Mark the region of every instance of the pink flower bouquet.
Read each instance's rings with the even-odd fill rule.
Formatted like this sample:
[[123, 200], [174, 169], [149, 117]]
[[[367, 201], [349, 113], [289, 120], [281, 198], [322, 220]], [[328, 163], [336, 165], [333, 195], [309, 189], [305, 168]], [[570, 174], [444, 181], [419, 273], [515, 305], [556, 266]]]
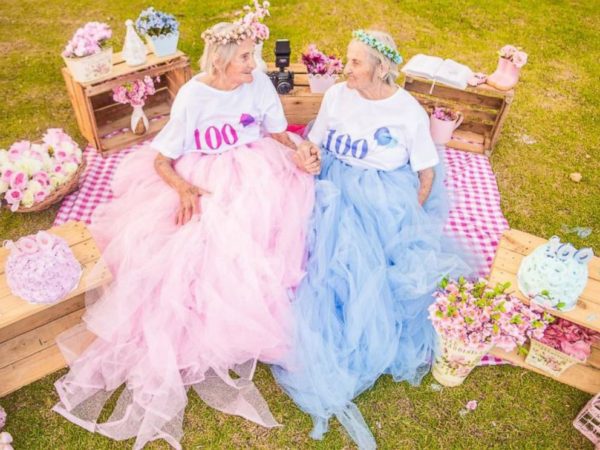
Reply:
[[302, 63], [306, 66], [308, 74], [317, 75], [340, 75], [343, 71], [343, 65], [341, 60], [332, 55], [328, 56], [319, 50], [317, 48], [315, 44], [311, 44], [308, 48], [307, 52], [302, 54]]
[[62, 56], [69, 58], [83, 57], [99, 53], [113, 34], [108, 24], [97, 22], [89, 22], [77, 30], [62, 52]]
[[553, 319], [538, 307], [526, 305], [514, 296], [505, 292], [510, 283], [500, 284], [493, 288], [488, 287], [485, 280], [470, 282], [461, 277], [456, 281], [445, 278], [441, 281], [440, 288], [434, 295], [436, 300], [429, 308], [430, 318], [436, 330], [440, 336], [460, 342], [470, 349], [484, 349], [495, 345], [506, 351], [511, 351], [517, 346], [522, 347], [528, 337], [541, 339], [547, 326]]
[[150, 76], [146, 76], [142, 79], [139, 79], [132, 82], [128, 82], [121, 86], [113, 88], [113, 99], [117, 102], [123, 104], [129, 104], [134, 107], [139, 106], [144, 106], [145, 102], [149, 96], [154, 95], [156, 91], [154, 81], [159, 82], [161, 78], [157, 77], [153, 80]]
[[516, 67], [520, 68], [524, 66], [527, 62], [528, 56], [527, 54], [516, 47], [511, 45], [506, 45], [501, 48], [499, 52], [498, 51], [499, 56], [510, 61], [514, 63]]
[[49, 194], [70, 180], [77, 171], [83, 160], [82, 151], [74, 140], [61, 129], [48, 129], [43, 138], [41, 143], [35, 143], [25, 140], [16, 142], [7, 150], [0, 150], [0, 202], [6, 202], [13, 212], [22, 207], [29, 208], [45, 200]]

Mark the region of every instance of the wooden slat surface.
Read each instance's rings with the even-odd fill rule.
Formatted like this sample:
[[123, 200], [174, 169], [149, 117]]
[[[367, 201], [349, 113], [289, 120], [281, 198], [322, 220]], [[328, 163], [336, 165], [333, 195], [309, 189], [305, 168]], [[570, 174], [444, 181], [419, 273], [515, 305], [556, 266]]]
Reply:
[[[511, 286], [509, 290], [524, 302], [529, 304], [529, 299], [518, 290], [517, 273], [522, 259], [540, 245], [548, 240], [517, 230], [512, 229], [505, 232], [502, 237], [493, 263], [490, 278], [490, 284], [494, 285], [498, 282], [510, 282]], [[563, 312], [552, 310], [548, 311], [554, 316], [561, 317], [596, 331], [600, 331], [600, 258], [594, 257], [589, 265], [589, 277], [588, 282], [578, 301], [577, 306], [569, 312]]]
[[548, 373], [540, 369], [531, 366], [525, 363], [525, 358], [518, 354], [516, 350], [512, 352], [508, 353], [498, 348], [494, 348], [491, 353], [495, 356], [507, 360], [516, 365], [549, 377], [558, 381], [572, 386], [583, 391], [593, 394], [600, 392], [600, 369], [590, 365], [576, 364], [563, 372], [559, 377], [555, 377]]

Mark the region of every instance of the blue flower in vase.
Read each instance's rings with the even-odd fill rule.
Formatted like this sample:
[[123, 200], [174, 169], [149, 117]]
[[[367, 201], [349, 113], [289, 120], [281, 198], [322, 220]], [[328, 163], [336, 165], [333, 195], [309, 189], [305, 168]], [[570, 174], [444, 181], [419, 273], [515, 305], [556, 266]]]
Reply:
[[243, 113], [240, 118], [240, 123], [244, 126], [242, 127], [246, 127], [256, 122], [253, 116], [249, 115], [250, 114]]
[[377, 144], [381, 146], [390, 148], [396, 146], [398, 142], [391, 134], [387, 127], [381, 127], [377, 129], [374, 135], [374, 139], [376, 140]]

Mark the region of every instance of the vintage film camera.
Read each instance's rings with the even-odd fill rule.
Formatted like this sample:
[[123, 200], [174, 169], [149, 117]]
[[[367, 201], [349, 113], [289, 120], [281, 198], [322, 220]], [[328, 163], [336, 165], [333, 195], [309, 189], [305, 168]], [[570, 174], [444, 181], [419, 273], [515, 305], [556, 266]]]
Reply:
[[286, 39], [276, 40], [275, 49], [275, 61], [276, 67], [280, 70], [267, 73], [275, 87], [278, 94], [287, 94], [294, 88], [294, 76], [293, 72], [285, 70], [290, 64], [290, 56], [291, 52], [289, 40]]

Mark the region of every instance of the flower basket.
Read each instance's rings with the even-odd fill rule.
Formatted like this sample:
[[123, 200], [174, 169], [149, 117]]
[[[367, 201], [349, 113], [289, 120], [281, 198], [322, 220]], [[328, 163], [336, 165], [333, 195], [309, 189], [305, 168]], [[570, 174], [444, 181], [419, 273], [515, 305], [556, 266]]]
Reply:
[[432, 375], [442, 385], [451, 387], [460, 385], [471, 372], [480, 362], [483, 356], [490, 351], [493, 345], [481, 348], [474, 347], [469, 347], [460, 341], [455, 339], [450, 339], [438, 335], [440, 344], [438, 355], [435, 360], [432, 369]]
[[532, 338], [528, 355], [525, 362], [531, 366], [538, 368], [555, 377], [559, 376], [567, 369], [577, 363], [582, 363], [586, 360], [579, 360], [561, 351], [546, 345]]
[[592, 398], [580, 412], [573, 422], [573, 426], [592, 442], [597, 446], [600, 444], [600, 392]]
[[[68, 181], [61, 185], [42, 201], [28, 208], [24, 207], [20, 207], [14, 212], [23, 213], [36, 212], [44, 210], [61, 201], [66, 196], [78, 189], [80, 179], [86, 167], [86, 162], [84, 158], [76, 171], [72, 174]], [[11, 205], [4, 205], [9, 209]]]
[[308, 74], [308, 78], [310, 89], [312, 93], [323, 93], [329, 88], [334, 85], [337, 79], [337, 75], [322, 75]]
[[165, 35], [153, 36], [146, 36], [148, 44], [157, 57], [164, 57], [172, 55], [176, 53], [177, 49], [178, 42], [179, 36], [179, 32], [176, 32]]
[[95, 54], [83, 57], [68, 57], [62, 56], [65, 62], [74, 79], [79, 82], [88, 82], [93, 81], [109, 74], [112, 69], [112, 47], [109, 47]]

